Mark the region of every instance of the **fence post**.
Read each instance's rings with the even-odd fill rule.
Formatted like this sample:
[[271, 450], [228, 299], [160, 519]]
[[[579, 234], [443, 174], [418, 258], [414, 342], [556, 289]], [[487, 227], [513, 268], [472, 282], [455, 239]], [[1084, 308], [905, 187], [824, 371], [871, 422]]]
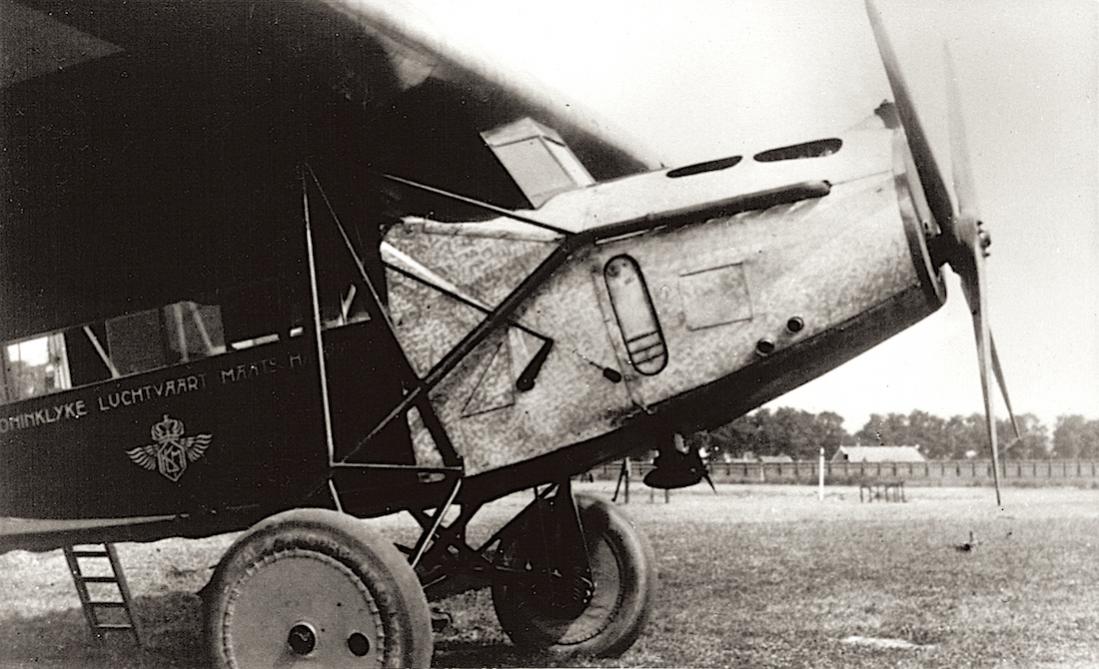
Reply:
[[824, 496], [825, 466], [825, 450], [822, 446], [819, 453], [818, 480], [818, 499], [823, 502]]

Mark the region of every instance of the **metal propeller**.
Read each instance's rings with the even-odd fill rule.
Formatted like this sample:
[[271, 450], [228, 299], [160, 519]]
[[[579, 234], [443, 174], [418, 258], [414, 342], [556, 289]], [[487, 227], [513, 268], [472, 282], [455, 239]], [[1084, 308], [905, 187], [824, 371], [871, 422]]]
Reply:
[[949, 131], [955, 200], [951, 199], [922, 126], [874, 0], [866, 0], [867, 11], [921, 185], [932, 213], [941, 230], [937, 247], [940, 256], [959, 277], [972, 316], [976, 342], [988, 438], [990, 446], [997, 503], [1001, 503], [999, 483], [999, 452], [990, 387], [994, 375], [1003, 395], [1016, 436], [1022, 438], [1011, 406], [1001, 365], [994, 345], [988, 318], [985, 267], [990, 239], [980, 219], [966, 144], [966, 136], [950, 48], [945, 48]]

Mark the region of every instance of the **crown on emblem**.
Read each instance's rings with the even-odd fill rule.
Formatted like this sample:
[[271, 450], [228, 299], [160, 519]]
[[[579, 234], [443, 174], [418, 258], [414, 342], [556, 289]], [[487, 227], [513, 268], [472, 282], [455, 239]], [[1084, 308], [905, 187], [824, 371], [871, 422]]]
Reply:
[[164, 413], [163, 420], [153, 425], [151, 429], [151, 435], [153, 439], [159, 443], [175, 440], [182, 436], [184, 432], [184, 426], [182, 421], [171, 418]]

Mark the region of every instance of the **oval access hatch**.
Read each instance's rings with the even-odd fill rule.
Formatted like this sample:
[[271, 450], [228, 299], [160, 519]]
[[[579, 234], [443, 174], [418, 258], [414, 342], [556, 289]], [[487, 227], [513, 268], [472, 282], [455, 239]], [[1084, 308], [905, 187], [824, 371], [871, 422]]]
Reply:
[[668, 351], [652, 300], [639, 265], [636, 260], [626, 254], [610, 259], [604, 267], [604, 276], [612, 307], [631, 363], [638, 372], [645, 375], [655, 375], [664, 369], [668, 361]]

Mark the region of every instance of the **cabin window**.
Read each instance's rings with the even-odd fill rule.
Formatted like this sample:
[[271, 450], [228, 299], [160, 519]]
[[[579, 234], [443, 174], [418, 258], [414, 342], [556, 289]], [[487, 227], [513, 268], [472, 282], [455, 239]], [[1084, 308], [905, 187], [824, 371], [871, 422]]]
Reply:
[[[0, 341], [0, 403], [15, 402], [46, 394], [197, 361], [311, 334], [310, 288], [292, 268], [290, 273], [265, 276], [247, 283], [184, 294], [168, 304], [148, 304], [127, 313], [103, 313], [99, 320], [77, 324], [9, 341]], [[358, 266], [345, 262], [318, 262], [315, 286], [319, 299], [321, 330], [339, 328], [369, 321], [370, 291], [364, 289]], [[343, 240], [334, 234], [316, 234], [316, 258], [347, 258]], [[384, 275], [378, 284], [384, 297]]]
[[64, 337], [59, 334], [52, 334], [7, 344], [2, 349], [0, 372], [0, 401], [15, 401], [53, 392], [71, 387]]
[[123, 375], [151, 370], [226, 353], [220, 306], [189, 301], [181, 301], [160, 308], [141, 311], [110, 319], [105, 322], [109, 355], [119, 374]]
[[[160, 307], [142, 310], [17, 341], [0, 344], [0, 403], [16, 401], [125, 376], [188, 363], [293, 337], [303, 332], [304, 308], [288, 308], [284, 294], [277, 281], [261, 281], [253, 284], [222, 290], [199, 299], [178, 301]], [[361, 302], [349, 288], [341, 291], [333, 290], [328, 300], [322, 300], [324, 327], [336, 327], [362, 320]]]
[[645, 375], [655, 375], [664, 369], [668, 361], [668, 354], [666, 344], [653, 303], [640, 267], [635, 259], [627, 255], [613, 257], [604, 267], [604, 276], [612, 307], [631, 363], [638, 372]]

